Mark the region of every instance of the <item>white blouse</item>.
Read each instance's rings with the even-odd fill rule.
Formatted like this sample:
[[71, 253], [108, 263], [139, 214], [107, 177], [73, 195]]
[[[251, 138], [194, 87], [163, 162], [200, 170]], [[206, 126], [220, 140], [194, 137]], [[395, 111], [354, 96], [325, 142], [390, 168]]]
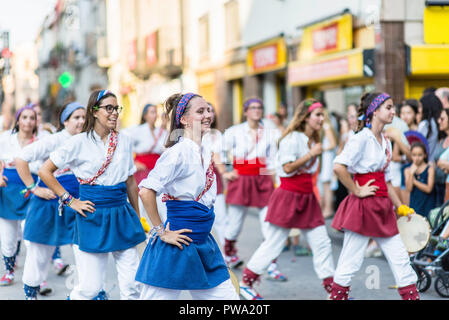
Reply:
[[221, 154], [222, 152], [222, 144], [223, 134], [219, 131], [215, 129], [215, 130], [212, 131], [205, 134], [202, 140], [202, 147], [208, 150], [208, 152], [212, 152], [217, 154]]
[[[347, 166], [348, 172], [352, 174], [357, 173], [361, 174], [377, 172], [381, 170], [386, 165], [387, 161], [386, 151], [388, 147], [391, 158], [392, 150], [392, 146], [390, 141], [382, 137], [382, 144], [381, 146], [370, 129], [366, 128], [350, 137], [343, 150], [334, 160], [334, 164], [341, 164]], [[390, 168], [391, 164], [385, 169], [385, 177], [387, 182], [391, 180]]]
[[304, 166], [296, 171], [289, 174], [285, 173], [283, 167], [286, 163], [293, 162], [300, 158], [304, 157], [310, 150], [308, 143], [309, 139], [303, 132], [293, 131], [281, 140], [277, 154], [276, 161], [276, 172], [279, 177], [290, 177], [298, 173], [298, 171], [311, 174], [315, 173], [318, 168], [319, 160], [317, 159], [313, 162], [314, 159], [309, 160]]
[[[15, 168], [15, 157], [17, 157], [23, 149], [20, 144], [18, 138], [18, 133], [14, 133], [10, 130], [0, 133], [0, 160], [4, 162], [6, 168]], [[32, 174], [37, 174], [40, 167], [43, 163], [43, 161], [40, 160], [29, 163], [29, 167]], [[36, 142], [29, 144], [28, 146], [32, 145]]]
[[[161, 154], [165, 149], [165, 145], [168, 134], [166, 130], [162, 129], [161, 127], [155, 128], [153, 133], [157, 140], [157, 143], [151, 132], [149, 125], [145, 122], [144, 124], [125, 129], [124, 128], [121, 132], [128, 135], [132, 138], [134, 152], [138, 154], [147, 153], [151, 151], [151, 153]], [[152, 146], [154, 148], [151, 150]]]
[[[60, 147], [50, 154], [50, 159], [59, 169], [69, 167], [77, 178], [85, 179], [89, 179], [95, 176], [106, 160], [108, 147], [109, 135], [106, 144], [103, 143], [99, 135], [94, 131], [93, 132], [88, 134], [85, 132], [73, 136]], [[130, 137], [119, 133], [118, 136], [118, 143], [114, 154], [112, 160], [106, 170], [96, 181], [97, 185], [112, 186], [124, 182], [137, 171], [133, 159], [132, 142]]]
[[[63, 130], [54, 134], [43, 135], [44, 137], [29, 145], [23, 148], [17, 157], [29, 163], [36, 161], [46, 161], [49, 157], [51, 152], [55, 150], [69, 140], [72, 136], [67, 130]], [[72, 174], [71, 170], [64, 170], [64, 172], [56, 172], [54, 176], [58, 176], [62, 174]]]
[[276, 129], [271, 128], [267, 128], [261, 125], [259, 132], [259, 140], [257, 145], [252, 135], [248, 122], [244, 122], [244, 123], [232, 126], [226, 130], [223, 136], [222, 147], [222, 161], [226, 163], [227, 158], [227, 154], [229, 151], [234, 159], [246, 159], [265, 158], [267, 169], [271, 170], [275, 170], [275, 160], [277, 148], [275, 139], [277, 135]]
[[[206, 184], [206, 173], [211, 162], [211, 153], [197, 145], [192, 139], [181, 137], [179, 142], [165, 151], [157, 161], [154, 169], [149, 173], [148, 177], [139, 184], [139, 188], [145, 188], [154, 190], [158, 196], [162, 194], [167, 194], [180, 200], [189, 201], [194, 201], [202, 192], [205, 188]], [[216, 180], [215, 178], [212, 187], [200, 198], [199, 202], [211, 209], [215, 201], [217, 189]], [[201, 157], [203, 158], [204, 164], [202, 164]]]

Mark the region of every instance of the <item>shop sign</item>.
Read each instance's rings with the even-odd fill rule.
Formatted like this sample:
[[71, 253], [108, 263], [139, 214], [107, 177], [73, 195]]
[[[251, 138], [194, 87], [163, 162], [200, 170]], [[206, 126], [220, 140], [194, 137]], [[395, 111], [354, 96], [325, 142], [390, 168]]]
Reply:
[[280, 69], [285, 68], [286, 64], [287, 57], [286, 52], [286, 46], [285, 42], [283, 38], [278, 38], [253, 47], [249, 49], [247, 61], [248, 71], [250, 74], [254, 74], [267, 72], [274, 71]]

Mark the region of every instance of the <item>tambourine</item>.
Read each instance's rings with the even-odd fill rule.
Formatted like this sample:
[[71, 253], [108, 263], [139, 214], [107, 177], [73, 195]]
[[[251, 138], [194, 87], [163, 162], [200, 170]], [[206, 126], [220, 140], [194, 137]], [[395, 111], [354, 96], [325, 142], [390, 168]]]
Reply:
[[415, 253], [425, 248], [428, 243], [430, 239], [431, 233], [431, 228], [428, 220], [424, 217], [418, 214], [411, 214], [410, 219], [407, 216], [401, 217], [397, 220], [398, 228], [403, 242], [406, 248], [409, 253]]

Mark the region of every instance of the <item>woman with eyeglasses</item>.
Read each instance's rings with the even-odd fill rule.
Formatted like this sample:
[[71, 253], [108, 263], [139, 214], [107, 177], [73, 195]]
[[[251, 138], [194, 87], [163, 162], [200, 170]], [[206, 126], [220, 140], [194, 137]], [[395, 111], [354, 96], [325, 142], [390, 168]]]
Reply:
[[[39, 170], [39, 175], [44, 183], [60, 198], [61, 205], [70, 207], [77, 212], [74, 235], [74, 246], [79, 282], [68, 296], [71, 300], [107, 299], [106, 295], [98, 296], [103, 289], [103, 282], [106, 272], [109, 253], [112, 253], [117, 269], [121, 299], [133, 300], [139, 298], [139, 287], [134, 279], [139, 262], [139, 255], [136, 246], [147, 239], [140, 220], [137, 197], [138, 191], [134, 176], [136, 169], [133, 159], [132, 142], [129, 137], [116, 131], [117, 121], [122, 108], [118, 106], [116, 95], [107, 90], [93, 92], [88, 101], [86, 117], [82, 132], [66, 141], [63, 146], [51, 153], [49, 158]], [[55, 170], [70, 167], [80, 184], [80, 197], [76, 198], [58, 182], [54, 175]]]
[[14, 128], [10, 131], [6, 131], [0, 135], [0, 234], [1, 250], [6, 269], [6, 272], [0, 280], [0, 286], [6, 286], [10, 285], [14, 282], [15, 272], [16, 258], [18, 254], [19, 244], [18, 240], [21, 232], [20, 227], [21, 222], [26, 218], [29, 197], [24, 197], [23, 190], [31, 190], [38, 178], [37, 174], [39, 166], [43, 163], [39, 161], [30, 163], [31, 179], [31, 184], [27, 186], [21, 180], [16, 169], [15, 158], [24, 147], [36, 141], [37, 137], [36, 113], [30, 104], [16, 111]]
[[[85, 119], [86, 108], [76, 101], [65, 105], [60, 114], [60, 128], [59, 132], [49, 135], [22, 149], [15, 160], [18, 173], [24, 184], [33, 187], [27, 188], [25, 196], [30, 198], [27, 217], [24, 228], [24, 239], [28, 241], [23, 277], [25, 296], [26, 300], [37, 300], [37, 294], [40, 290], [40, 286], [46, 278], [51, 259], [56, 247], [73, 243], [73, 231], [75, 219], [75, 212], [69, 208], [59, 208], [57, 196], [40, 181], [36, 186], [30, 171], [30, 163], [37, 161], [43, 161], [47, 160], [51, 152], [64, 144], [73, 136], [81, 132]], [[55, 176], [62, 186], [75, 197], [79, 197], [79, 184], [69, 167], [56, 171]]]
[[[227, 187], [226, 202], [228, 206], [228, 222], [225, 232], [225, 239], [224, 252], [227, 263], [232, 268], [237, 268], [244, 262], [238, 257], [236, 243], [243, 226], [244, 220], [250, 207], [255, 207], [259, 209], [259, 215], [262, 231], [269, 199], [274, 190], [275, 182], [275, 172], [274, 161], [277, 148], [275, 142], [276, 130], [270, 130], [263, 125], [264, 106], [262, 101], [258, 98], [250, 98], [245, 101], [243, 108], [246, 121], [240, 124], [231, 127], [225, 131], [223, 138], [223, 153], [222, 164], [216, 164], [223, 179], [228, 182]], [[277, 266], [274, 262], [268, 269], [270, 277], [274, 280], [286, 281], [286, 278], [277, 270]], [[233, 170], [228, 172], [225, 165], [228, 153], [233, 157]]]

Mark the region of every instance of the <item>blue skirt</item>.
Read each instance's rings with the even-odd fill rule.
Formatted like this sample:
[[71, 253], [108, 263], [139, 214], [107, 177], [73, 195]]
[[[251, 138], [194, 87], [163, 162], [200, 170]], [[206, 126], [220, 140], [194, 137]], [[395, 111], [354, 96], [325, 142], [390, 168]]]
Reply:
[[170, 222], [170, 230], [176, 230], [187, 228], [194, 232], [185, 234], [194, 241], [188, 246], [183, 245], [183, 251], [173, 245], [165, 243], [158, 236], [153, 244], [149, 243], [144, 252], [136, 276], [136, 280], [151, 286], [180, 290], [201, 290], [214, 288], [230, 278], [229, 273], [221, 252], [216, 242], [210, 233], [214, 219], [214, 211], [195, 201], [167, 201], [167, 222]]
[[80, 200], [84, 201], [89, 200], [95, 204], [95, 213], [85, 212], [86, 218], [77, 213], [74, 234], [74, 243], [78, 245], [81, 251], [93, 253], [104, 253], [125, 250], [133, 247], [146, 240], [146, 236], [138, 216], [136, 212], [127, 200], [127, 189], [126, 184], [124, 182], [114, 186], [88, 185], [80, 185]]
[[[35, 195], [33, 195], [28, 206], [28, 211], [24, 229], [24, 239], [33, 242], [53, 246], [60, 246], [74, 243], [73, 242], [76, 212], [67, 206], [63, 207], [63, 212], [60, 217], [58, 211], [59, 204], [58, 199], [48, 200], [43, 199]], [[57, 178], [61, 185], [75, 198], [79, 198], [79, 184], [77, 178], [72, 175], [64, 175]], [[41, 181], [38, 186], [46, 188], [46, 185]]]
[[[27, 206], [30, 200], [30, 197], [26, 198], [19, 192], [26, 188], [25, 184], [22, 181], [16, 169], [4, 169], [3, 175], [7, 177], [7, 186], [0, 188], [0, 218], [11, 220], [23, 220], [26, 218], [27, 210]], [[33, 180], [37, 182], [38, 178], [37, 175], [32, 174]]]

